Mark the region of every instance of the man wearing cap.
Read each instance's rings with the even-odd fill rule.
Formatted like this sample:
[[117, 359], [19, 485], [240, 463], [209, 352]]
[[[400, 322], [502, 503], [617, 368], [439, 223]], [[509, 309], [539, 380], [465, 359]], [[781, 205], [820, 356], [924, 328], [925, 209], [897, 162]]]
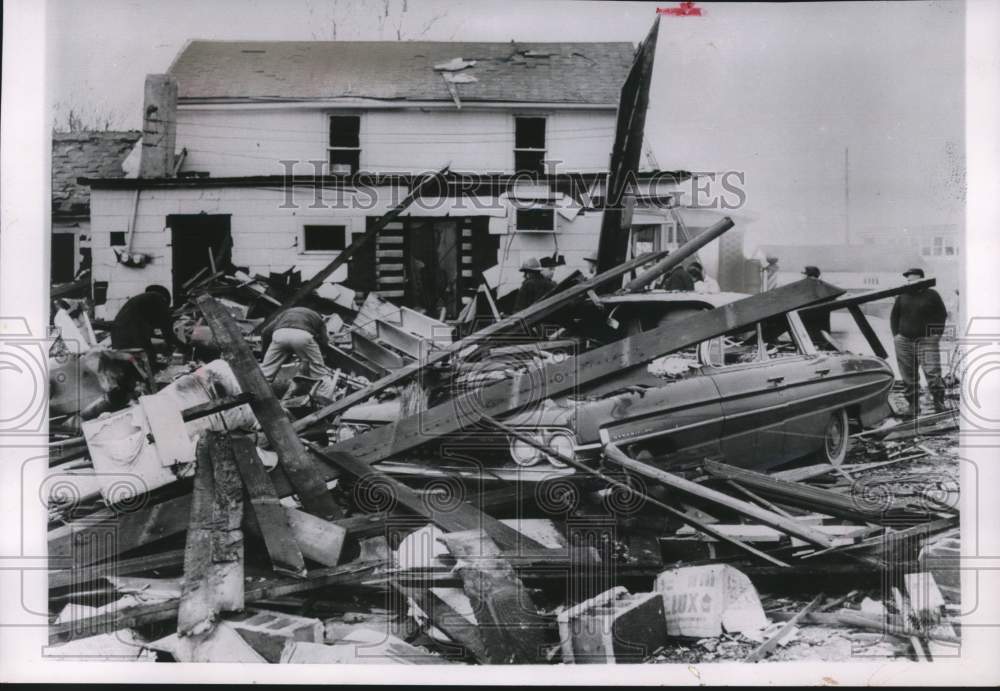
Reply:
[[706, 273], [701, 263], [696, 261], [690, 265], [688, 270], [692, 277], [693, 281], [693, 291], [700, 293], [717, 293], [721, 291], [716, 280]]
[[804, 267], [802, 274], [808, 278], [812, 278], [819, 279], [821, 275], [820, 269], [815, 266], [809, 265]]
[[158, 285], [149, 285], [144, 292], [129, 299], [118, 312], [111, 327], [111, 343], [113, 349], [142, 349], [146, 352], [150, 365], [154, 370], [158, 368], [155, 350], [151, 340], [158, 329], [166, 343], [172, 346], [179, 346], [183, 345], [174, 332], [170, 293], [165, 287]]
[[593, 277], [597, 275], [597, 269], [598, 257], [596, 252], [594, 252], [584, 258], [587, 265], [587, 277]]
[[554, 281], [543, 276], [541, 262], [536, 258], [532, 257], [524, 261], [520, 269], [524, 276], [524, 280], [518, 292], [514, 309], [519, 312], [538, 301], [555, 287]]
[[[828, 341], [825, 334], [831, 334], [830, 310], [814, 309], [801, 313], [801, 319], [806, 330], [813, 342], [819, 346]], [[821, 271], [817, 266], [809, 265], [804, 267], [802, 274], [805, 278], [819, 279], [821, 275]]]
[[[919, 368], [923, 369], [930, 391], [935, 412], [945, 411], [944, 386], [941, 376], [940, 355], [940, 332], [947, 318], [947, 311], [940, 295], [932, 288], [923, 288], [916, 291], [903, 293], [897, 296], [890, 315], [890, 325], [893, 336], [897, 360], [908, 408], [906, 415], [913, 416], [919, 415]], [[924, 279], [924, 271], [919, 268], [910, 268], [903, 275], [910, 284]]]

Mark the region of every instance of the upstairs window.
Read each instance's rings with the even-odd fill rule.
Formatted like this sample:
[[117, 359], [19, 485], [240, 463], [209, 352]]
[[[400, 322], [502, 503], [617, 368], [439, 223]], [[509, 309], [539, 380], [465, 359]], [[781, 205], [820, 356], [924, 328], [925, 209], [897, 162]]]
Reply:
[[520, 232], [556, 232], [556, 213], [554, 209], [550, 208], [522, 208], [515, 211], [515, 231]]
[[546, 150], [546, 119], [542, 117], [515, 117], [515, 146], [514, 150], [515, 166], [515, 172], [520, 173], [524, 172], [536, 175], [544, 174], [544, 161]]
[[336, 175], [350, 175], [358, 172], [360, 160], [360, 115], [335, 115], [330, 117], [329, 150], [328, 148], [330, 173]]

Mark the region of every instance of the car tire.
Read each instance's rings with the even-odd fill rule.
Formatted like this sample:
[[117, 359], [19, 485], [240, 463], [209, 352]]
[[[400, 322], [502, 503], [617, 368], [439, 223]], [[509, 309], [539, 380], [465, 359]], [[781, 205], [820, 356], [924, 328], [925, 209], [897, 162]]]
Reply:
[[831, 413], [823, 433], [823, 445], [817, 452], [817, 461], [821, 463], [828, 463], [834, 466], [840, 466], [846, 458], [849, 448], [849, 430], [847, 413], [844, 408]]

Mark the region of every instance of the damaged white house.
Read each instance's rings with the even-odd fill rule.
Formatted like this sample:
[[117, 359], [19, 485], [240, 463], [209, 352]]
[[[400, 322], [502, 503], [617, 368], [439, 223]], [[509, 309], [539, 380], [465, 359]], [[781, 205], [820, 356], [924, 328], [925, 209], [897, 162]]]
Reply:
[[[597, 248], [603, 194], [620, 90], [634, 57], [631, 43], [234, 42], [190, 41], [164, 75], [150, 75], [146, 84], [143, 139], [133, 152], [132, 175], [121, 179], [90, 179], [94, 294], [99, 316], [111, 319], [126, 299], [153, 283], [167, 286], [179, 302], [189, 279], [221, 266], [243, 267], [251, 274], [283, 273], [294, 267], [306, 280], [333, 259], [359, 233], [401, 201], [416, 181], [449, 163], [449, 173], [345, 266], [328, 279], [363, 293], [374, 291], [400, 304], [421, 308], [427, 283], [414, 278], [430, 276], [447, 317], [454, 318], [485, 278], [502, 295], [520, 285], [519, 265], [529, 257], [562, 255], [568, 268], [585, 268], [584, 258]], [[667, 249], [682, 238], [670, 208], [687, 174], [655, 170], [648, 155], [639, 174], [630, 250]]]

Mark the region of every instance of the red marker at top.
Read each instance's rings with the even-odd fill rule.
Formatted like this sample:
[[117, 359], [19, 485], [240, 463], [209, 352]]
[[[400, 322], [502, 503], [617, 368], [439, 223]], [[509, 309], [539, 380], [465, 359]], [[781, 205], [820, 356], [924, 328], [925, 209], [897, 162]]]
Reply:
[[702, 8], [695, 6], [694, 1], [685, 1], [680, 3], [679, 7], [661, 7], [657, 8], [657, 13], [662, 15], [675, 16], [702, 16]]

